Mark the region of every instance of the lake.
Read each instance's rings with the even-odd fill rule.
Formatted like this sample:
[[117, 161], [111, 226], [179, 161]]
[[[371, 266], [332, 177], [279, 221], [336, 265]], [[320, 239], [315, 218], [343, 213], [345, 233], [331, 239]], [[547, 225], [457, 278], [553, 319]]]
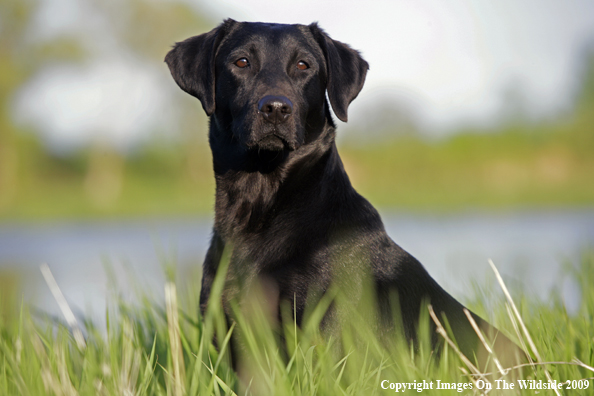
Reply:
[[[0, 276], [17, 276], [24, 301], [53, 314], [58, 313], [58, 308], [39, 270], [40, 263], [48, 264], [68, 301], [75, 310], [94, 317], [104, 317], [107, 295], [115, 289], [126, 298], [133, 299], [138, 288], [162, 299], [165, 279], [164, 264], [176, 263], [179, 283], [195, 280], [199, 285], [199, 269], [209, 242], [211, 218], [187, 218], [88, 222], [34, 223], [0, 223]], [[594, 210], [521, 211], [497, 213], [469, 212], [444, 215], [425, 215], [382, 212], [387, 231], [396, 242], [420, 260], [436, 280], [453, 295], [462, 300], [469, 295], [473, 281], [483, 284], [494, 277], [487, 260], [494, 261], [509, 287], [546, 300], [554, 287], [559, 287], [569, 309], [576, 309], [579, 298], [571, 284], [560, 276], [563, 265], [569, 262], [577, 263], [585, 249], [594, 247]], [[116, 284], [106, 273], [106, 262], [113, 272]]]

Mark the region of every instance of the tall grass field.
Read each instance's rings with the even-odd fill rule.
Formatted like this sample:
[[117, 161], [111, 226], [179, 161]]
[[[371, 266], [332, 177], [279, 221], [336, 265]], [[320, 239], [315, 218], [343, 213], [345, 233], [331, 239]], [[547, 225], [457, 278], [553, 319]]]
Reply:
[[[44, 267], [44, 274], [64, 313], [62, 318], [49, 317], [23, 304], [0, 283], [0, 395], [367, 395], [399, 394], [454, 395], [592, 395], [594, 389], [594, 253], [587, 253], [580, 262], [568, 265], [565, 273], [580, 294], [579, 307], [568, 311], [559, 292], [554, 292], [547, 302], [511, 290], [509, 298], [493, 276], [494, 287], [479, 288], [467, 306], [503, 331], [529, 352], [535, 362], [523, 368], [498, 367], [494, 355], [492, 372], [482, 372], [473, 366], [471, 357], [460, 356], [445, 331], [441, 329], [444, 347], [439, 354], [431, 346], [428, 322], [432, 319], [428, 310], [420, 319], [418, 346], [412, 347], [398, 334], [378, 336], [371, 325], [370, 310], [353, 308], [344, 319], [340, 334], [321, 334], [319, 324], [328, 307], [341, 302], [341, 291], [330, 293], [315, 307], [311, 309], [303, 326], [297, 327], [286, 309], [282, 326], [270, 319], [259, 304], [237, 308], [236, 320], [228, 327], [222, 312], [220, 300], [214, 297], [204, 316], [198, 314], [199, 287], [196, 282], [167, 282], [161, 290], [150, 290], [139, 296], [139, 304], [116, 299], [110, 303], [102, 325], [72, 315], [48, 269]], [[233, 336], [241, 345], [241, 358], [234, 369], [230, 363], [229, 346]], [[220, 295], [223, 277], [218, 276], [212, 295]]]

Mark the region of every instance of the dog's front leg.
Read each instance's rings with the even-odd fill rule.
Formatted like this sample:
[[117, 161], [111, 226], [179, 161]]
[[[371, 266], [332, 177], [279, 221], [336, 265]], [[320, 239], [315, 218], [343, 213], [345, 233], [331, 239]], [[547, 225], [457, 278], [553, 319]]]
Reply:
[[205, 314], [214, 280], [222, 257], [225, 245], [223, 240], [216, 231], [214, 231], [209, 248], [206, 255], [203, 266], [202, 283], [200, 295], [200, 310], [202, 315]]

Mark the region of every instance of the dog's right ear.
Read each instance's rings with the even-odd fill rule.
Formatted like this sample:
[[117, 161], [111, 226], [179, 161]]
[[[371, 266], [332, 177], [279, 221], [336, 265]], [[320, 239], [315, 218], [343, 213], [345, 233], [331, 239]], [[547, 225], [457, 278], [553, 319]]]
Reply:
[[362, 58], [358, 51], [352, 49], [348, 45], [330, 38], [316, 23], [311, 23], [309, 28], [322, 50], [326, 59], [327, 75], [327, 86], [328, 98], [336, 116], [343, 122], [347, 122], [348, 116], [347, 112], [349, 104], [357, 97], [363, 86], [369, 66], [367, 62]]
[[212, 115], [215, 109], [215, 57], [216, 51], [222, 39], [236, 22], [231, 19], [227, 19], [219, 26], [207, 33], [189, 38], [181, 42], [176, 43], [166, 56], [165, 60], [175, 81], [182, 90], [195, 97], [201, 101], [204, 110], [208, 116]]

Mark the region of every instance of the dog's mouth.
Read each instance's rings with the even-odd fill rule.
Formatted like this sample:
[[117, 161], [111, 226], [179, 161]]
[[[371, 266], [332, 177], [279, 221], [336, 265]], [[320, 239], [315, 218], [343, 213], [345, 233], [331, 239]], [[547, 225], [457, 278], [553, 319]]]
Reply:
[[293, 144], [283, 137], [276, 134], [277, 133], [272, 133], [266, 135], [256, 142], [253, 146], [253, 148], [256, 148], [269, 151], [280, 151], [287, 150], [292, 151], [296, 149], [295, 144]]

